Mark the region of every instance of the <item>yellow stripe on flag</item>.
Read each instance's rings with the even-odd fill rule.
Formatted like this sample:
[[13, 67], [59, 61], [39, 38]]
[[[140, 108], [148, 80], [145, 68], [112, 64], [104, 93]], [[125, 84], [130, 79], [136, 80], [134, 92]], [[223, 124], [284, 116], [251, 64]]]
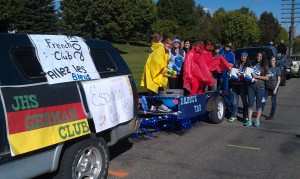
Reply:
[[14, 155], [22, 154], [28, 152], [35, 150], [55, 144], [71, 139], [91, 133], [90, 132], [89, 126], [86, 118], [81, 120], [75, 121], [47, 127], [34, 130], [30, 131], [23, 132], [11, 135], [9, 135], [10, 145]]

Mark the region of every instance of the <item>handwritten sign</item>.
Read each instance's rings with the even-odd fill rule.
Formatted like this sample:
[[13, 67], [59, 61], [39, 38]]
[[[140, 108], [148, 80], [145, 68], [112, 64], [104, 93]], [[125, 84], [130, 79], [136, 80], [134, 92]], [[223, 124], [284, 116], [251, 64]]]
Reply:
[[92, 115], [94, 121], [96, 132], [99, 132], [130, 120], [133, 118], [133, 100], [132, 89], [129, 81], [128, 76], [122, 76], [120, 77], [108, 78], [99, 80], [87, 81], [82, 83], [87, 100], [89, 109]]
[[82, 38], [75, 36], [53, 35], [28, 35], [31, 41], [35, 47], [37, 57], [41, 65], [43, 70], [46, 74], [47, 79], [50, 84], [60, 83], [72, 81], [78, 81], [95, 79], [99, 79], [101, 77], [97, 71], [90, 54], [88, 47]]
[[86, 115], [83, 109], [78, 89], [75, 83], [65, 83], [55, 85], [43, 84], [6, 87], [2, 87], [0, 88], [2, 95], [1, 97], [4, 102], [4, 108], [6, 116], [8, 138], [10, 145], [12, 156], [25, 153], [69, 140], [90, 133], [89, 127]]

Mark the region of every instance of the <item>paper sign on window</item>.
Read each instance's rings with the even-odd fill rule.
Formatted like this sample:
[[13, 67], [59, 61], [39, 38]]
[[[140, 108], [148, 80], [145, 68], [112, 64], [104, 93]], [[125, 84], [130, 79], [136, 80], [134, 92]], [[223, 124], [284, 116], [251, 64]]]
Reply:
[[60, 83], [74, 81], [81, 81], [94, 79], [98, 79], [101, 77], [97, 71], [90, 54], [89, 49], [87, 45], [82, 38], [75, 36], [53, 35], [28, 35], [35, 48], [37, 57], [41, 65], [43, 70], [46, 74], [47, 79], [50, 84]]

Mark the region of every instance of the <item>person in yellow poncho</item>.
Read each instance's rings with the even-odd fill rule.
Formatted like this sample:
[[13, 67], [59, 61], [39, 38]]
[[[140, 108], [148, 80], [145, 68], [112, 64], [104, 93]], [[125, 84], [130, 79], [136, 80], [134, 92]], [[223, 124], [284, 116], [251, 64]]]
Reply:
[[173, 72], [168, 71], [167, 66], [169, 58], [169, 52], [172, 46], [173, 42], [170, 38], [168, 38], [164, 41], [164, 45], [160, 42], [152, 42], [151, 50], [152, 50], [146, 62], [146, 63], [142, 77], [141, 82], [141, 86], [147, 88], [150, 94], [157, 93], [161, 89], [165, 89], [167, 88], [168, 80], [168, 76], [174, 76]]

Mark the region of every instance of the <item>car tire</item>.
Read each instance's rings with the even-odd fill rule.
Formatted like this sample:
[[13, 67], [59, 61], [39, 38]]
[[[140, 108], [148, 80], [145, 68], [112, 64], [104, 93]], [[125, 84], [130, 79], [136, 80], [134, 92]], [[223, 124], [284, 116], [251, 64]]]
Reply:
[[213, 108], [211, 112], [209, 112], [210, 119], [210, 123], [211, 122], [215, 124], [218, 124], [222, 122], [224, 120], [225, 112], [225, 104], [224, 99], [220, 96], [219, 96], [215, 99]]
[[297, 77], [300, 78], [300, 68], [298, 71]]
[[106, 143], [103, 138], [95, 138], [83, 140], [70, 146], [64, 151], [62, 159], [57, 173], [53, 178], [58, 179], [66, 178], [70, 179], [85, 178], [85, 177], [90, 178], [92, 177], [96, 179], [103, 179], [107, 178], [108, 173], [109, 159], [109, 152]]

